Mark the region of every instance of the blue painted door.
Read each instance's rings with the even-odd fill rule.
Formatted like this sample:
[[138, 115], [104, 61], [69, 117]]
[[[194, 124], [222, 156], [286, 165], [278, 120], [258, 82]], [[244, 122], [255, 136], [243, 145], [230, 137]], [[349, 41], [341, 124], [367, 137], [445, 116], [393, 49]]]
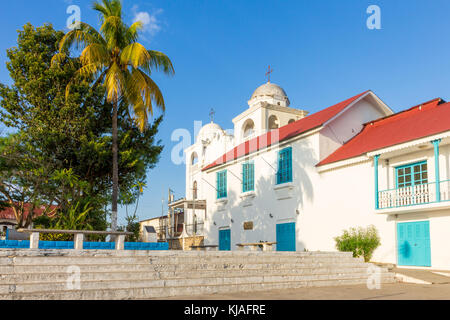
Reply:
[[224, 251], [230, 251], [231, 249], [231, 230], [229, 229], [227, 230], [219, 230], [219, 250]]
[[295, 223], [286, 223], [282, 224], [277, 224], [276, 229], [276, 233], [277, 251], [296, 251], [296, 238]]
[[429, 221], [421, 221], [417, 222], [398, 223], [397, 226], [398, 259], [398, 265], [407, 266], [420, 266], [431, 267], [431, 251], [430, 242]]

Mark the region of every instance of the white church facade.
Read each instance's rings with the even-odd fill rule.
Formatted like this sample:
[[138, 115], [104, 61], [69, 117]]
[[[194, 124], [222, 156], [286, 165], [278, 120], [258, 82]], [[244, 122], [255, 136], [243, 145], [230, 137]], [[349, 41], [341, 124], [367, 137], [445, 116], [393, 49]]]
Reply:
[[233, 119], [234, 135], [228, 133], [215, 123], [208, 124], [201, 129], [194, 144], [186, 150], [186, 198], [205, 204], [201, 211], [191, 207], [185, 213], [185, 221], [202, 224], [206, 245], [218, 245], [220, 250], [236, 250], [239, 243], [276, 242], [276, 251], [336, 251], [334, 237], [341, 235], [343, 230], [353, 227], [374, 225], [380, 234], [381, 244], [374, 254], [373, 261], [412, 267], [426, 267], [436, 269], [450, 269], [450, 103], [436, 99], [395, 114], [388, 106], [370, 90], [310, 115], [305, 111], [290, 107], [290, 102], [284, 90], [275, 84], [268, 82], [256, 90], [248, 103], [249, 108]]

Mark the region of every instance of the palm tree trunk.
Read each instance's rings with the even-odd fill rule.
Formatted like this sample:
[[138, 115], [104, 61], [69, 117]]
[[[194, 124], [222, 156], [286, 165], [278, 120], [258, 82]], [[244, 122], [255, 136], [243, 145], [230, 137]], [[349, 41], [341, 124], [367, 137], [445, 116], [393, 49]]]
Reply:
[[113, 175], [112, 198], [112, 205], [111, 226], [111, 230], [116, 232], [117, 228], [118, 192], [119, 187], [118, 185], [119, 181], [118, 180], [118, 103], [116, 98], [113, 104], [113, 108], [112, 131], [112, 140], [113, 162]]

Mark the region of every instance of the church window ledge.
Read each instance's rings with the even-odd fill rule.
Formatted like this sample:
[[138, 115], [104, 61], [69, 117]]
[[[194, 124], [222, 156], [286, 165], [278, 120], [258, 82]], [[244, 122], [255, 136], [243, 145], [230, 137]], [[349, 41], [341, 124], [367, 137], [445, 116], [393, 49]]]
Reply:
[[222, 199], [217, 199], [215, 202], [218, 211], [224, 211], [226, 208], [227, 202], [228, 204], [228, 199], [226, 198], [220, 198]]
[[244, 208], [245, 207], [253, 205], [253, 201], [256, 196], [256, 193], [253, 191], [250, 191], [243, 193], [240, 195], [241, 200], [241, 204]]
[[245, 192], [240, 195], [241, 198], [245, 198], [250, 197], [254, 198], [256, 195], [255, 191], [247, 191], [249, 192]]
[[293, 191], [295, 187], [295, 185], [291, 182], [287, 182], [289, 183], [286, 183], [274, 186], [274, 189], [277, 200], [280, 200], [289, 199], [293, 197]]

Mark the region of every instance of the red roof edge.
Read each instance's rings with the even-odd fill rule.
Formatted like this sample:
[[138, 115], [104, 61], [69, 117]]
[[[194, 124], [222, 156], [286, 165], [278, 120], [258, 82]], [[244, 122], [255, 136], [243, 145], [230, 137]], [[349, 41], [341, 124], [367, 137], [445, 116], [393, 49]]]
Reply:
[[[342, 149], [348, 147], [349, 144], [354, 142], [354, 140], [360, 138], [361, 136], [366, 134], [369, 129], [376, 127], [380, 125], [386, 124], [386, 120], [391, 123], [408, 117], [408, 113], [417, 109], [422, 108], [418, 111], [424, 111], [433, 109], [440, 105], [445, 104], [449, 104], [443, 99], [439, 97], [434, 99], [424, 102], [409, 108], [398, 112], [391, 115], [374, 120], [363, 124], [363, 129], [357, 134], [321, 161], [315, 166], [318, 167], [324, 165], [330, 164], [349, 159], [364, 155], [365, 153], [370, 152], [377, 150], [377, 148], [373, 149], [367, 149], [362, 153], [340, 158], [336, 159], [333, 159]], [[381, 147], [384, 148], [390, 145], [386, 145]], [[410, 141], [411, 140], [406, 140], [403, 142]], [[391, 145], [395, 145], [397, 143], [391, 144]]]
[[[384, 120], [390, 118], [400, 115], [401, 115], [414, 109], [421, 107], [426, 107], [432, 104], [434, 105], [439, 105], [447, 102], [445, 100], [439, 97], [434, 99], [424, 102], [409, 108], [390, 115], [367, 122], [362, 125], [365, 126], [370, 124], [374, 124]], [[434, 104], [434, 102], [437, 102], [437, 104]]]
[[[363, 97], [369, 93], [374, 93], [370, 89], [341, 102], [300, 119], [295, 122], [272, 131], [278, 130], [277, 138], [273, 139], [271, 131], [249, 140], [242, 143], [227, 152], [213, 162], [203, 168], [202, 171], [205, 171], [211, 169], [255, 152], [270, 146], [274, 143], [281, 142], [315, 129], [319, 127], [334, 117], [350, 105], [362, 97]], [[256, 149], [251, 147], [256, 146]], [[240, 152], [244, 150], [244, 153]]]

